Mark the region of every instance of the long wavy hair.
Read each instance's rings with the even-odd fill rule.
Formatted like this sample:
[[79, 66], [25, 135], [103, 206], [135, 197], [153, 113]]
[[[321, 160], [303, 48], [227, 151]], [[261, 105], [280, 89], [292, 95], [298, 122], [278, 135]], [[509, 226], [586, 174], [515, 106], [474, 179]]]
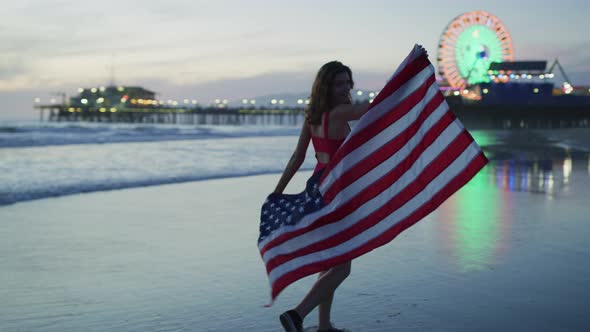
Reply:
[[[317, 125], [321, 123], [321, 118], [323, 113], [328, 111], [335, 106], [330, 94], [332, 85], [334, 80], [337, 75], [343, 72], [347, 72], [351, 80], [351, 88], [355, 87], [350, 68], [337, 61], [332, 61], [323, 65], [319, 70], [313, 84], [309, 104], [305, 111], [306, 117], [311, 124]], [[348, 99], [351, 103], [351, 98]]]

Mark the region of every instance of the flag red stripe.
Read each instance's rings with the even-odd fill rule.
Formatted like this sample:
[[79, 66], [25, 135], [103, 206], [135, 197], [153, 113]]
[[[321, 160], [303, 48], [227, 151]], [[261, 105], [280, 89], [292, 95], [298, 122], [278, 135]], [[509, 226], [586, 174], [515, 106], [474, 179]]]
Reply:
[[[398, 89], [402, 85], [413, 78], [417, 74], [430, 65], [430, 63], [425, 56], [421, 56], [409, 65], [397, 76], [388, 83], [373, 102], [370, 107], [371, 108], [378, 104], [385, 98]], [[346, 155], [360, 146], [372, 135], [377, 134], [369, 131], [365, 128], [362, 133], [357, 133], [341, 146], [331, 160], [324, 172], [319, 182], [322, 183], [325, 177]], [[380, 119], [371, 124], [373, 125], [377, 124], [382, 120]], [[396, 114], [389, 114], [395, 117]], [[406, 103], [405, 99], [402, 103]], [[387, 112], [391, 113], [391, 110]]]
[[[364, 201], [357, 204], [353, 202], [348, 202], [347, 206], [340, 207], [339, 209], [323, 216], [308, 226], [294, 231], [283, 234], [274, 239], [265, 245], [261, 250], [261, 255], [264, 255], [265, 252], [274, 247], [293, 238], [317, 228], [329, 223], [339, 220], [356, 209], [356, 208], [364, 203]], [[412, 129], [415, 128], [411, 126], [407, 128], [394, 139], [381, 148], [383, 153], [386, 154], [391, 155], [397, 151], [399, 147], [404, 145], [412, 138]], [[447, 112], [429, 131], [430, 135], [426, 134], [423, 140], [430, 143], [436, 139], [436, 138], [448, 124], [454, 120], [454, 116], [451, 112]], [[431, 111], [429, 109], [425, 111]]]
[[[356, 236], [365, 230], [370, 228], [401, 207], [422, 191], [426, 186], [458, 157], [472, 141], [469, 136], [462, 132], [426, 167], [416, 179], [395, 196], [390, 198], [389, 202], [373, 212], [363, 219], [357, 222], [349, 228], [331, 237], [303, 248], [284, 255], [277, 255], [266, 263], [269, 272], [276, 267], [292, 259], [326, 249], [340, 244]], [[423, 152], [416, 148], [406, 160], [373, 186], [367, 188], [367, 194], [371, 199], [393, 184], [403, 173], [401, 168], [408, 169]], [[365, 196], [363, 192], [357, 196]], [[437, 135], [432, 135], [436, 140]], [[407, 166], [403, 167], [404, 162]]]
[[[424, 122], [444, 101], [442, 94], [437, 93], [418, 116], [414, 122], [408, 126], [405, 130], [392, 140], [395, 146], [388, 144], [381, 147], [368, 156], [367, 158], [359, 162], [341, 175], [329, 188], [323, 195], [325, 201], [330, 202], [337, 194], [341, 190], [351, 184], [378, 165], [389, 158], [401, 148], [407, 142], [402, 138], [410, 138], [415, 135], [419, 128]], [[410, 109], [414, 107], [410, 105]], [[391, 113], [397, 113], [395, 111]]]
[[405, 68], [397, 75], [390, 80], [379, 93], [374, 99], [372, 105], [376, 105], [380, 103], [405, 83], [411, 79], [431, 64], [427, 56], [424, 54], [415, 59], [411, 62], [407, 64]]
[[[318, 183], [322, 183], [333, 167], [339, 163], [350, 153], [357, 149], [363, 144], [376, 135], [380, 133], [385, 129], [408, 113], [424, 98], [427, 91], [435, 81], [435, 76], [433, 74], [425, 80], [423, 84], [395, 107], [390, 110], [382, 117], [377, 121], [375, 121], [361, 131], [356, 134], [354, 140], [352, 139], [340, 148], [338, 153], [331, 159], [330, 164], [323, 174]], [[329, 201], [333, 198], [324, 194], [324, 197]]]
[[272, 290], [271, 294], [273, 301], [283, 289], [295, 281], [312, 274], [326, 270], [332, 267], [349, 261], [390, 242], [402, 232], [416, 223], [435, 209], [470, 180], [475, 174], [485, 166], [488, 161], [481, 151], [470, 163], [466, 168], [453, 179], [426, 204], [379, 236], [345, 254], [328, 259], [303, 266], [284, 275], [275, 281], [272, 285]]

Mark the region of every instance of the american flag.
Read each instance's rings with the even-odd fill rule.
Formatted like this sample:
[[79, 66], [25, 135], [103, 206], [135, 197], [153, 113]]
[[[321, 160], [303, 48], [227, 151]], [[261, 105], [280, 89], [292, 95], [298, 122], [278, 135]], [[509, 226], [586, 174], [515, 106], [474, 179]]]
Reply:
[[[416, 45], [372, 103], [367, 113], [360, 119], [324, 171], [315, 175], [319, 179], [309, 179], [308, 186], [316, 184], [318, 188], [310, 194], [269, 196], [261, 213], [284, 213], [285, 217], [261, 232], [258, 245], [271, 284], [271, 297], [273, 301], [284, 288], [299, 279], [351, 260], [385, 244], [430, 213], [470, 180], [488, 161], [476, 142], [450, 110], [435, 80], [434, 69], [423, 47]], [[297, 199], [306, 201], [307, 206], [287, 220], [291, 208]], [[270, 203], [279, 209], [264, 212]], [[317, 200], [317, 206], [308, 204]]]

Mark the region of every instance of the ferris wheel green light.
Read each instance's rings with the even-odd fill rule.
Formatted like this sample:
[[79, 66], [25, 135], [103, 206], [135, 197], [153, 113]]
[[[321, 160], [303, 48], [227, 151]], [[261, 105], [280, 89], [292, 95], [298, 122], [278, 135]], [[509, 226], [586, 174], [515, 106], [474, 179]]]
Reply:
[[474, 25], [463, 31], [456, 42], [455, 47], [455, 51], [457, 62], [457, 66], [461, 76], [470, 84], [474, 84], [490, 81], [488, 71], [489, 67], [492, 62], [500, 62], [503, 60], [500, 40], [494, 32], [486, 26], [482, 25]]
[[460, 15], [450, 22], [441, 36], [438, 51], [438, 64], [439, 74], [444, 77], [451, 86], [457, 89], [461, 89], [469, 85], [490, 81], [489, 72], [489, 67], [492, 62], [498, 62], [513, 61], [513, 55], [512, 40], [506, 28], [495, 15], [482, 11], [474, 11]]

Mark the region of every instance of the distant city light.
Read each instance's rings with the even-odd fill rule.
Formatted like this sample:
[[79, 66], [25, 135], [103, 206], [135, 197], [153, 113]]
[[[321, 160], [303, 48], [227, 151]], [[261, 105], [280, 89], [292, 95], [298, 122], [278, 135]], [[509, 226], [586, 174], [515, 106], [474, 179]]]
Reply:
[[105, 100], [103, 99], [105, 98], [102, 97], [98, 98], [96, 102], [100, 104], [101, 103]]
[[100, 108], [99, 111], [104, 113], [105, 111], [106, 113], [106, 108]]
[[304, 101], [302, 99], [298, 99], [297, 102], [297, 104], [303, 104]]
[[220, 99], [215, 99], [215, 103], [218, 104], [220, 103]]
[[34, 99], [35, 104], [36, 103], [40, 103], [41, 99], [40, 101], [40, 97], [39, 99], [38, 97]]
[[193, 105], [197, 104], [199, 102], [197, 100], [193, 99], [192, 102]]
[[99, 90], [102, 92], [105, 91], [105, 87], [103, 86], [101, 86]]
[[359, 90], [358, 92], [357, 90], [357, 95], [360, 96], [364, 93], [363, 92]]
[[124, 91], [124, 87], [122, 86], [120, 86], [116, 89], [120, 92]]
[[71, 107], [67, 110], [70, 112], [75, 112], [75, 108]]
[[173, 101], [172, 104], [173, 106], [177, 106], [178, 104], [178, 102], [177, 101]]
[[56, 103], [56, 99], [55, 98], [51, 98], [50, 102], [53, 104]]
[[81, 103], [83, 104], [87, 104], [88, 102], [88, 100], [84, 98], [85, 99], [81, 99]]
[[242, 99], [242, 103], [245, 104], [249, 103], [248, 102], [248, 100], [246, 99]]
[[223, 104], [228, 104], [228, 100], [227, 99], [223, 99], [222, 103], [223, 101]]
[[533, 91], [534, 93], [538, 93], [539, 91], [539, 89], [538, 88], [534, 88]]
[[188, 99], [184, 99], [184, 104], [188, 104], [189, 102], [189, 100]]
[[285, 103], [285, 101], [281, 99], [280, 101], [279, 99], [279, 104], [281, 104], [281, 105]]
[[568, 157], [564, 160], [563, 165], [563, 172], [564, 180], [568, 180], [571, 174], [572, 170], [572, 161], [571, 157]]
[[532, 79], [532, 75], [529, 74], [527, 77], [528, 79]]
[[97, 91], [97, 89], [95, 88], [91, 88], [91, 92], [94, 93], [98, 92]]
[[490, 91], [486, 88], [484, 88], [483, 91], [484, 94], [486, 94]]
[[115, 108], [110, 108], [110, 112], [115, 113], [113, 112], [117, 112], [117, 109]]
[[460, 92], [458, 91], [454, 91], [454, 93], [452, 93], [456, 96], [459, 96], [460, 94]]
[[306, 105], [310, 104], [310, 100], [308, 99], [306, 99], [305, 102], [305, 104], [308, 104]]
[[375, 95], [375, 93], [371, 92], [370, 94], [369, 92], [369, 97], [373, 98]]
[[370, 98], [369, 103], [371, 103], [375, 100], [373, 99], [371, 99]]
[[272, 103], [273, 105], [277, 103], [277, 100], [276, 99], [272, 99], [271, 101], [271, 105]]
[[541, 79], [544, 79], [545, 77], [545, 75], [541, 75], [543, 74], [539, 75], [540, 80]]
[[83, 88], [78, 88], [78, 92], [82, 93], [84, 90]]
[[469, 91], [466, 89], [464, 89], [463, 92], [463, 94], [467, 94]]
[[256, 102], [254, 99], [251, 99], [250, 102], [250, 104], [254, 105]]

